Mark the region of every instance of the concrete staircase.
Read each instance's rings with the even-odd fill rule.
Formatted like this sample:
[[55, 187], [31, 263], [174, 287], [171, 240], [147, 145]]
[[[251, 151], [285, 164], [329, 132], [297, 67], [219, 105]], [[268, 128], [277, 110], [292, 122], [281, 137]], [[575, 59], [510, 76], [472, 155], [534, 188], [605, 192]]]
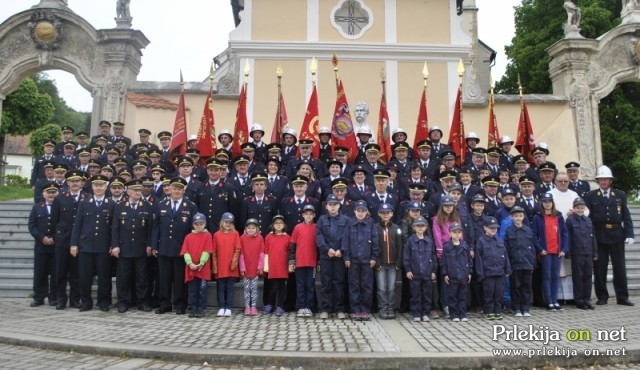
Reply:
[[[7, 297], [29, 297], [32, 293], [33, 261], [33, 239], [28, 231], [28, 216], [33, 204], [29, 201], [14, 201], [10, 202], [0, 202], [0, 298]], [[627, 272], [630, 295], [635, 296], [640, 296], [640, 206], [630, 206], [630, 210], [633, 221], [637, 243], [633, 247], [626, 250]], [[211, 284], [209, 291], [210, 305], [215, 299], [215, 284]], [[242, 293], [241, 284], [238, 284], [236, 295], [237, 304], [241, 305]], [[610, 267], [608, 279], [611, 283], [612, 277], [611, 268]], [[610, 286], [610, 295], [614, 295], [612, 286]], [[115, 296], [115, 286], [113, 290]]]

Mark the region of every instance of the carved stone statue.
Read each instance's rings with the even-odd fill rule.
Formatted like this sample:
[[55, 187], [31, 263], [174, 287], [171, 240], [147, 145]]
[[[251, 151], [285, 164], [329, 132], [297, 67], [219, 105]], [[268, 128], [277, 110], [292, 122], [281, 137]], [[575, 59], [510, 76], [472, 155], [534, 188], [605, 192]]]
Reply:
[[564, 7], [567, 13], [567, 25], [574, 26], [578, 27], [580, 22], [581, 14], [580, 8], [576, 6], [574, 2], [571, 0], [565, 0], [564, 3]]
[[628, 10], [639, 9], [640, 7], [640, 0], [622, 0], [623, 2], [623, 8], [622, 6], [623, 11]]
[[131, 17], [130, 10], [129, 6], [130, 0], [117, 0], [117, 4], [116, 8], [117, 18], [129, 18]]
[[367, 103], [360, 101], [355, 104], [354, 114], [356, 121], [358, 125], [355, 129], [362, 127], [367, 125], [367, 120], [369, 113], [369, 109]]

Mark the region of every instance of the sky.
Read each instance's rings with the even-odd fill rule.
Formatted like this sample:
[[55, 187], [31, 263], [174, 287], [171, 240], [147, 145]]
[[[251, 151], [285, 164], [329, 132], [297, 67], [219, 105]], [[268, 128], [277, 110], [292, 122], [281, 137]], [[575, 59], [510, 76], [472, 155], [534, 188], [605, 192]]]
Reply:
[[[234, 29], [230, 0], [190, 0], [186, 1], [146, 0], [131, 0], [130, 11], [133, 18], [133, 28], [141, 30], [151, 42], [143, 52], [142, 67], [137, 79], [143, 81], [178, 81], [181, 68], [185, 81], [199, 81], [205, 79], [208, 74], [212, 59], [228, 47], [228, 33]], [[479, 9], [479, 38], [498, 53], [492, 72], [495, 82], [503, 75], [507, 62], [503, 47], [510, 43], [514, 33], [513, 16], [513, 8], [521, 0], [476, 0], [476, 5]], [[116, 0], [68, 0], [69, 7], [76, 13], [83, 17], [97, 29], [115, 28]], [[69, 106], [79, 111], [90, 111], [92, 107], [92, 99], [89, 93], [80, 86], [72, 75], [63, 71], [51, 70], [46, 73], [55, 80], [61, 95]], [[14, 0], [10, 2], [5, 0], [2, 5], [3, 21], [9, 16], [27, 9], [40, 2], [36, 0]]]

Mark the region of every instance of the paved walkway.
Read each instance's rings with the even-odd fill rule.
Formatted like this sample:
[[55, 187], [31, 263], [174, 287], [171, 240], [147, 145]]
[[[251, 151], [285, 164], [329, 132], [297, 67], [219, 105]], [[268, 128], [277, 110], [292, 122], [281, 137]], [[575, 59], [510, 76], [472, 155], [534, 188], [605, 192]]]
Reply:
[[[19, 344], [44, 349], [128, 358], [143, 358], [197, 364], [207, 362], [216, 366], [310, 368], [394, 368], [463, 367], [472, 368], [532, 366], [548, 364], [565, 365], [584, 365], [640, 362], [640, 310], [636, 307], [626, 307], [613, 304], [598, 306], [595, 311], [583, 311], [568, 307], [562, 312], [551, 313], [534, 308], [531, 319], [508, 317], [501, 321], [486, 321], [476, 314], [469, 314], [470, 322], [457, 323], [442, 319], [424, 323], [413, 323], [408, 316], [400, 315], [397, 320], [374, 320], [367, 322], [312, 319], [297, 319], [293, 313], [282, 316], [244, 317], [237, 310], [231, 318], [217, 318], [213, 308], [204, 319], [194, 319], [169, 313], [164, 315], [135, 311], [119, 314], [114, 309], [106, 313], [96, 310], [83, 313], [70, 309], [58, 311], [48, 305], [30, 309], [28, 299], [0, 299], [0, 342], [9, 345]], [[506, 332], [516, 329], [516, 340], [506, 338]], [[494, 353], [504, 349], [523, 353]], [[567, 336], [573, 339], [581, 336], [582, 341], [570, 341]]]

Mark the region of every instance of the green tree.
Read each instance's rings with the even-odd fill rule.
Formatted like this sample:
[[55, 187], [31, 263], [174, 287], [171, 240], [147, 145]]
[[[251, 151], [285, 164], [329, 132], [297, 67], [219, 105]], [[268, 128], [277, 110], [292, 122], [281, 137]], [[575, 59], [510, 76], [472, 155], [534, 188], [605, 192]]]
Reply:
[[88, 112], [79, 112], [68, 106], [65, 100], [60, 95], [55, 80], [53, 80], [45, 73], [40, 73], [32, 76], [38, 88], [39, 92], [49, 95], [51, 97], [54, 110], [54, 114], [51, 120], [51, 122], [61, 126], [71, 126], [76, 132], [86, 130], [88, 130], [90, 122], [91, 114]]
[[32, 132], [28, 144], [31, 149], [32, 153], [34, 157], [42, 156], [44, 154], [43, 150], [44, 142], [51, 139], [57, 141], [61, 140], [62, 136], [62, 132], [60, 126], [53, 124], [47, 124]]
[[51, 97], [49, 95], [40, 93], [34, 81], [30, 78], [26, 78], [14, 92], [8, 95], [3, 104], [2, 119], [1, 118], [0, 132], [3, 136], [7, 134], [14, 135], [24, 135], [28, 134], [37, 128], [49, 123], [53, 116], [54, 110]]
[[[521, 4], [515, 7], [515, 34], [511, 44], [504, 48], [510, 61], [502, 79], [496, 83], [496, 90], [501, 93], [518, 93], [517, 81], [520, 76], [525, 93], [552, 93], [552, 86], [548, 69], [550, 58], [546, 49], [564, 37], [563, 24], [566, 20], [566, 13], [558, 0], [522, 0]], [[600, 113], [601, 137], [604, 163], [610, 166], [616, 178], [616, 186], [627, 191], [635, 189], [640, 185], [640, 167], [630, 160], [629, 148], [637, 148], [639, 143], [640, 101], [640, 93], [637, 83], [626, 83], [618, 85], [611, 94], [600, 101]], [[581, 9], [582, 16], [580, 24], [582, 35], [587, 38], [596, 38], [609, 31], [620, 23], [619, 17], [621, 5], [619, 0], [580, 0], [577, 4]]]

